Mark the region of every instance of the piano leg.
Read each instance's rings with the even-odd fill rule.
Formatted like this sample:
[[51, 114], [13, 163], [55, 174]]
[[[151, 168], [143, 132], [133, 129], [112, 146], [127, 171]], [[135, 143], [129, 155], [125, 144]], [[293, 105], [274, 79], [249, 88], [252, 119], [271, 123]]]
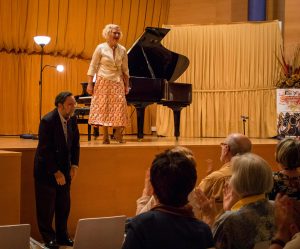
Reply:
[[99, 138], [99, 127], [94, 126], [94, 138], [95, 140], [98, 136]]
[[143, 139], [144, 135], [143, 133], [144, 121], [144, 117], [145, 107], [143, 106], [139, 106], [141, 107], [136, 107], [137, 113], [137, 130], [138, 128], [137, 137], [139, 139]]
[[132, 104], [135, 106], [137, 113], [137, 130], [138, 128], [137, 136], [138, 140], [139, 140], [143, 139], [144, 135], [143, 131], [144, 125], [144, 115], [146, 106], [147, 106], [152, 103], [139, 103], [137, 104]]
[[181, 111], [183, 107], [184, 106], [173, 106], [167, 105], [168, 107], [172, 109], [174, 118], [174, 135], [176, 138], [177, 141], [180, 135], [180, 119]]
[[91, 125], [88, 124], [88, 141], [92, 140], [91, 139]]

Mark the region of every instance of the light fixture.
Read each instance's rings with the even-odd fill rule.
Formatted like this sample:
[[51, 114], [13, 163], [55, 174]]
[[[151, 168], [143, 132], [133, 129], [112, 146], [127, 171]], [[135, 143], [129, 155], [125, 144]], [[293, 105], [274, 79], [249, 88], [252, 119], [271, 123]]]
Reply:
[[47, 36], [35, 36], [34, 39], [35, 43], [41, 47], [41, 54], [40, 67], [40, 71], [39, 90], [39, 116], [41, 121], [42, 115], [42, 94], [43, 76], [43, 72], [46, 67], [51, 67], [56, 68], [57, 71], [60, 72], [64, 71], [64, 66], [62, 65], [52, 66], [54, 65], [48, 65], [43, 66], [43, 62], [44, 48], [51, 40], [51, 38]]
[[57, 68], [55, 69], [59, 72], [63, 72], [64, 70], [64, 66], [59, 64], [60, 65], [53, 66], [55, 65], [51, 65], [45, 64], [47, 65], [43, 66], [42, 70], [43, 72], [45, 68], [48, 67]]
[[49, 43], [51, 40], [51, 38], [47, 36], [36, 36], [35, 35], [34, 40], [37, 45], [44, 46], [48, 44], [49, 44]]
[[58, 72], [63, 72], [64, 70], [64, 66], [62, 65], [58, 65], [57, 64], [56, 69]]
[[[44, 66], [43, 65], [44, 46], [46, 46], [51, 40], [51, 38], [47, 36], [36, 36], [32, 39], [34, 39], [35, 43], [41, 47], [41, 51], [40, 70], [39, 91], [39, 116], [41, 121], [42, 113], [42, 80], [43, 80], [42, 76], [43, 70], [47, 67], [51, 67], [56, 68], [57, 71], [60, 72], [64, 71], [64, 66], [62, 65], [53, 66], [48, 64]], [[37, 135], [29, 134], [21, 134], [20, 137], [26, 139], [38, 139], [38, 137]]]

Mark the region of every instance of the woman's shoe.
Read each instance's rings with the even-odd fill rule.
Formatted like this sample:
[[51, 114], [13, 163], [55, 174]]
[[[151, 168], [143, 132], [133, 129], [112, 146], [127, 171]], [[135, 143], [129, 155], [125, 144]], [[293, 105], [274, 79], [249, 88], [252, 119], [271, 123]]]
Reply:
[[118, 143], [122, 143], [123, 144], [127, 142], [125, 141], [127, 140], [123, 139], [123, 137], [119, 138], [116, 138], [116, 140]]
[[108, 131], [108, 127], [103, 127], [103, 133], [104, 131], [103, 136], [103, 144], [110, 144], [110, 141]]
[[116, 141], [119, 143], [126, 143], [126, 140], [123, 139], [123, 133], [122, 135], [123, 128], [118, 127], [115, 132], [114, 136]]
[[107, 138], [103, 138], [103, 144], [110, 144], [110, 140], [107, 136]]

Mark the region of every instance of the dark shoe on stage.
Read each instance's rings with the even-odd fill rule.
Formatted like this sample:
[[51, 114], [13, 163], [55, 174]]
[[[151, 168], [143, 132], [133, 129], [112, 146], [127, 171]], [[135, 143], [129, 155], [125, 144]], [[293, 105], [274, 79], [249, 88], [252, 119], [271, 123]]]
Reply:
[[103, 144], [110, 144], [110, 140], [107, 136], [106, 138], [103, 138]]
[[123, 133], [122, 135], [123, 128], [118, 127], [115, 132], [114, 135], [115, 140], [119, 143], [124, 144], [122, 143], [126, 143], [126, 142], [123, 138]]
[[59, 249], [59, 245], [57, 244], [55, 240], [51, 240], [53, 241], [50, 241], [46, 243], [45, 244], [46, 247], [50, 249]]
[[62, 246], [73, 246], [74, 242], [71, 238], [66, 238], [68, 239], [58, 240], [57, 239], [57, 243]]

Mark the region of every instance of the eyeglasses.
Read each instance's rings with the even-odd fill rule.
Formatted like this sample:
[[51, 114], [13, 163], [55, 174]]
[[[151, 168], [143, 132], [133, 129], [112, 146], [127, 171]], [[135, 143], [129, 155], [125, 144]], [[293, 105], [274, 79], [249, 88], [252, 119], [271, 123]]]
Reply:
[[119, 35], [120, 37], [121, 33], [119, 32], [115, 32], [117, 31], [113, 32], [112, 33], [112, 34], [117, 35]]
[[226, 143], [222, 142], [221, 141], [220, 146], [225, 146], [229, 144]]

